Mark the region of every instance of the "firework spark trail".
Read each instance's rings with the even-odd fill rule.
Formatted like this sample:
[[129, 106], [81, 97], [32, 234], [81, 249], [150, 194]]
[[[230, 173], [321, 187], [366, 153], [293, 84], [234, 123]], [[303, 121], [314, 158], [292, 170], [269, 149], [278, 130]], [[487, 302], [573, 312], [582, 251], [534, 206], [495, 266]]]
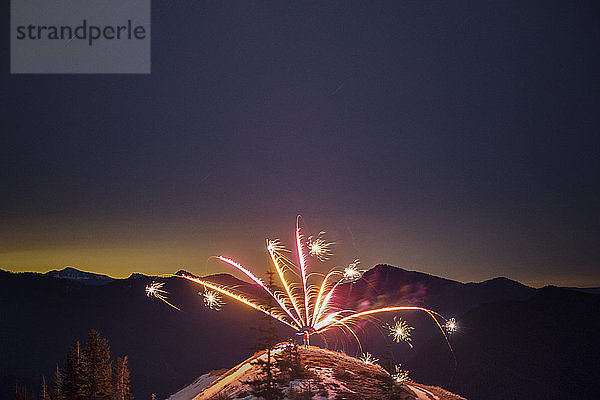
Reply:
[[303, 252], [302, 245], [300, 230], [300, 220], [301, 216], [298, 214], [296, 225], [296, 240], [298, 255], [300, 266], [301, 277], [303, 286], [304, 301], [306, 318], [305, 322], [307, 326], [311, 326], [311, 322], [309, 316], [309, 302], [307, 290], [306, 264], [306, 260]]
[[[265, 283], [246, 268], [231, 259], [220, 256], [220, 260], [242, 272], [278, 302], [274, 307], [269, 307], [230, 288], [184, 274], [178, 276], [213, 290], [227, 297], [242, 303], [274, 318], [298, 332], [302, 332], [309, 337], [313, 334], [321, 334], [335, 327], [347, 330], [353, 335], [362, 351], [360, 341], [353, 329], [354, 321], [360, 318], [374, 318], [375, 314], [400, 311], [421, 311], [426, 313], [432, 318], [444, 337], [454, 357], [454, 352], [450, 344], [447, 333], [450, 334], [456, 330], [456, 321], [446, 320], [441, 314], [423, 307], [413, 306], [391, 306], [357, 312], [352, 310], [333, 308], [329, 305], [338, 286], [344, 282], [352, 283], [361, 277], [363, 272], [357, 268], [359, 261], [355, 261], [342, 271], [330, 271], [324, 278], [320, 285], [308, 285], [309, 275], [307, 269], [307, 260], [304, 250], [304, 238], [300, 231], [300, 214], [296, 221], [295, 240], [299, 266], [280, 253], [287, 250], [276, 240], [267, 240], [267, 249], [285, 290], [273, 292]], [[296, 291], [293, 285], [286, 278], [286, 272], [291, 272], [301, 280], [301, 290]], [[166, 302], [164, 296], [160, 297], [160, 285], [146, 290], [148, 295], [152, 295]], [[410, 333], [408, 329], [399, 329], [398, 338], [404, 333]], [[332, 278], [338, 274], [342, 276], [336, 281]], [[295, 273], [299, 270], [300, 274]]]
[[151, 284], [146, 286], [145, 290], [147, 297], [154, 297], [162, 301], [171, 307], [179, 311], [182, 310], [172, 304], [168, 301], [166, 296], [168, 293], [167, 291], [162, 289], [165, 283], [156, 282], [152, 282]]
[[324, 278], [318, 293], [313, 312], [313, 316], [312, 319], [314, 322], [318, 321], [318, 320], [322, 306], [322, 304], [321, 300], [326, 287], [327, 282], [329, 277], [334, 275], [335, 274], [340, 274], [340, 272], [338, 271], [331, 271]]
[[276, 251], [281, 249], [277, 241], [267, 240], [267, 249], [278, 274], [290, 301], [292, 305], [295, 310], [299, 320], [294, 320], [299, 326], [303, 325], [302, 320], [302, 315], [298, 306], [296, 298], [292, 294], [290, 286], [285, 278], [284, 272], [278, 260], [278, 254], [276, 254]]
[[446, 332], [436, 317], [436, 316], [445, 321], [445, 318], [441, 314], [426, 308], [415, 306], [389, 306], [391, 307], [386, 307], [358, 312], [342, 318], [316, 331], [317, 334], [322, 333], [326, 330], [334, 326], [356, 318], [359, 318], [365, 316], [384, 312], [401, 311], [412, 311], [416, 310], [425, 312], [431, 317], [438, 327], [444, 338], [454, 357], [455, 358], [453, 349], [450, 343]]
[[317, 318], [321, 318], [321, 317], [327, 308], [326, 308], [330, 301], [333, 295], [335, 290], [342, 282], [342, 280], [339, 280], [331, 289], [327, 294], [324, 299], [323, 298], [322, 304], [319, 310], [319, 313]]
[[294, 316], [283, 302], [280, 297], [275, 295], [266, 285], [261, 279], [257, 277], [246, 268], [240, 264], [228, 258], [219, 255], [218, 259], [235, 268], [242, 272], [256, 283], [270, 295], [274, 299], [275, 299], [280, 306], [297, 325], [302, 325]]
[[331, 313], [321, 320], [317, 321], [318, 322], [311, 327], [317, 331], [326, 326], [338, 321], [338, 316], [343, 313], [348, 312], [348, 313], [352, 313], [355, 311], [351, 310], [340, 310]]
[[240, 302], [249, 306], [250, 307], [262, 312], [278, 320], [291, 328], [295, 330], [300, 330], [300, 327], [294, 325], [285, 320], [283, 317], [272, 312], [272, 310], [267, 310], [263, 308], [260, 304], [255, 303], [251, 300], [245, 297], [240, 294], [233, 292], [232, 290], [207, 281], [187, 275], [183, 274], [180, 277], [212, 289], [222, 294]]
[[361, 353], [363, 353], [363, 349], [360, 341], [357, 335], [346, 323], [343, 323], [339, 326], [346, 328], [354, 338], [356, 341], [358, 345], [359, 351]]
[[435, 316], [437, 316], [443, 319], [444, 318], [440, 314], [428, 309], [422, 307], [414, 306], [390, 306], [388, 307], [378, 308], [355, 313], [342, 318], [318, 330], [322, 332], [322, 331], [340, 323], [352, 320], [353, 319], [373, 314], [385, 312], [400, 311], [416, 311], [414, 310], [422, 311], [428, 314], [434, 320], [439, 323], [439, 322]]

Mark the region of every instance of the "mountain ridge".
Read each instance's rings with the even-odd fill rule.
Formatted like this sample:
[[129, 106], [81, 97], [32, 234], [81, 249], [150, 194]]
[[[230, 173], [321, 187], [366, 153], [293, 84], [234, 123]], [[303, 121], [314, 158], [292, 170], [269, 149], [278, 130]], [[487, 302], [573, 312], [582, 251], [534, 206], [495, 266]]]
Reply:
[[[258, 333], [251, 328], [259, 324], [258, 312], [229, 300], [219, 313], [203, 306], [200, 286], [176, 277], [163, 278], [133, 273], [129, 278], [115, 279], [103, 285], [91, 286], [76, 280], [62, 279], [39, 273], [16, 273], [0, 270], [0, 307], [3, 311], [3, 331], [0, 346], [4, 356], [0, 368], [8, 373], [0, 375], [0, 387], [12, 387], [17, 379], [33, 388], [38, 387], [40, 373], [50, 376], [56, 363], [62, 363], [67, 348], [85, 337], [90, 329], [96, 329], [109, 339], [115, 356], [128, 354], [132, 373], [132, 381], [136, 397], [149, 398], [152, 392], [165, 397], [206, 371], [227, 367], [240, 361], [240, 354], [247, 354], [258, 340]], [[415, 273], [394, 267], [381, 265], [368, 271], [357, 282], [340, 284], [338, 296], [349, 308], [374, 307], [389, 304], [406, 304], [409, 300], [440, 312], [448, 317], [456, 317], [462, 327], [462, 316], [478, 306], [499, 301], [524, 301], [541, 290], [517, 285], [513, 281], [502, 279], [466, 284], [422, 273]], [[443, 339], [426, 315], [403, 315], [415, 329], [412, 351], [408, 346], [394, 347], [394, 358], [405, 361], [426, 346], [431, 336], [441, 343]], [[385, 350], [385, 337], [380, 334], [381, 326], [365, 320], [356, 326], [363, 348], [380, 357]], [[145, 295], [145, 286], [157, 280], [164, 283], [169, 301], [181, 308], [183, 312], [176, 311], [158, 300]], [[259, 288], [228, 274], [217, 274], [204, 278], [218, 283], [237, 286], [240, 290], [256, 295]], [[335, 330], [326, 334], [331, 347], [358, 354], [354, 340]], [[293, 334], [283, 325], [279, 331], [282, 339]], [[426, 382], [445, 387], [447, 381]], [[538, 310], [549, 318], [553, 318], [550, 311]], [[430, 368], [439, 368], [433, 363]]]
[[[144, 277], [153, 277], [157, 279], [162, 278], [162, 276], [133, 272], [128, 277], [118, 278], [105, 274], [88, 271], [70, 266], [68, 266], [60, 270], [51, 270], [46, 272], [22, 271], [17, 272], [2, 268], [0, 270], [9, 273], [25, 273], [46, 275], [61, 279], [69, 279], [69, 273], [75, 274], [73, 281], [80, 276], [83, 281], [85, 276], [89, 276], [91, 280], [95, 278], [109, 282]], [[473, 285], [490, 284], [497, 282], [511, 283], [523, 287], [534, 289], [541, 289], [521, 283], [517, 280], [503, 276], [495, 277], [478, 281], [473, 281], [463, 282], [425, 272], [418, 271], [383, 263], [384, 264], [376, 264], [364, 272], [362, 276], [372, 274], [379, 269], [383, 269], [388, 268], [417, 276], [422, 276], [433, 277], [442, 281], [464, 285]], [[550, 284], [545, 286], [553, 286], [573, 290], [583, 291], [591, 293], [600, 293], [600, 287], [589, 287], [559, 286]], [[174, 275], [185, 273], [195, 277], [199, 276], [187, 270], [179, 269]], [[205, 276], [235, 276], [229, 273], [213, 273]]]
[[75, 281], [90, 285], [102, 285], [113, 281], [116, 279], [107, 275], [86, 271], [80, 270], [73, 267], [68, 266], [60, 270], [52, 270], [45, 273], [44, 275], [50, 276], [55, 278], [72, 280]]
[[[413, 355], [413, 376], [421, 382], [441, 384], [446, 388], [474, 399], [499, 400], [509, 398], [538, 399], [559, 398], [595, 398], [600, 390], [600, 382], [596, 379], [597, 360], [600, 355], [600, 346], [596, 339], [600, 324], [596, 317], [600, 312], [600, 295], [581, 292], [547, 285], [527, 300], [503, 300], [480, 304], [462, 316], [459, 329], [451, 339], [457, 359], [456, 370], [454, 364], [448, 362], [448, 350], [439, 341], [431, 340]], [[435, 370], [429, 365], [439, 365]], [[510, 382], [510, 388], [504, 385]]]

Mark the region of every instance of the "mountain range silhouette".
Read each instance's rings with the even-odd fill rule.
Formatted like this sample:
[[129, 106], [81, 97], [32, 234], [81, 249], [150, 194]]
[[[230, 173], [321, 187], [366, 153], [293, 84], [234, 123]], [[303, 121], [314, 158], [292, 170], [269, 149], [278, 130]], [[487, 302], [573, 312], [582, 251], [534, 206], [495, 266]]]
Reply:
[[[459, 320], [459, 330], [450, 337], [456, 359], [456, 364], [438, 330], [425, 315], [410, 313], [402, 316], [415, 328], [413, 337], [414, 349], [400, 343], [392, 345], [381, 327], [392, 315], [360, 323], [355, 328], [364, 349], [379, 357], [390, 348], [395, 362], [402, 364], [416, 381], [445, 388], [468, 399], [545, 398], [587, 398], [600, 390], [595, 366], [600, 355], [597, 334], [599, 326], [600, 297], [594, 290], [550, 287], [535, 289], [506, 278], [498, 278], [478, 283], [463, 283], [387, 265], [378, 265], [365, 272], [357, 282], [340, 285], [336, 299], [343, 300], [345, 307], [359, 310], [364, 307], [400, 304], [422, 305]], [[218, 312], [206, 308], [198, 293], [203, 288], [177, 277], [158, 278], [135, 273], [126, 279], [115, 279], [71, 268], [67, 273], [13, 273], [0, 270], [0, 308], [2, 313], [0, 387], [7, 389], [2, 395], [8, 398], [16, 381], [38, 390], [41, 375], [51, 376], [56, 364], [63, 364], [67, 348], [84, 339], [89, 329], [95, 329], [109, 339], [113, 356], [128, 355], [132, 374], [132, 385], [136, 398], [149, 398], [153, 392], [160, 398], [166, 398], [208, 371], [232, 367], [252, 354], [260, 333], [254, 328], [260, 325], [256, 312], [230, 301]], [[356, 341], [339, 331], [331, 331], [320, 344], [355, 355], [359, 352]], [[171, 301], [184, 311], [178, 312], [160, 301], [145, 296], [144, 288], [154, 280], [164, 282]], [[258, 296], [258, 288], [227, 274], [218, 274], [206, 278]], [[283, 340], [294, 334], [283, 325], [279, 331]]]

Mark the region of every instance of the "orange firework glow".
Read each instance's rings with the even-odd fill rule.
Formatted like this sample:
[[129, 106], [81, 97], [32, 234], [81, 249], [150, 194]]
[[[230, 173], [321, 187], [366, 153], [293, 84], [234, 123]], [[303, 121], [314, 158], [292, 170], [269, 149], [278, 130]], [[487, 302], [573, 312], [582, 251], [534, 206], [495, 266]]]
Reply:
[[[333, 328], [339, 328], [350, 333], [358, 341], [356, 334], [351, 330], [350, 325], [358, 319], [382, 313], [393, 312], [420, 311], [431, 317], [450, 346], [446, 332], [455, 331], [456, 323], [429, 309], [416, 306], [396, 305], [357, 312], [353, 310], [335, 309], [330, 305], [336, 289], [342, 282], [354, 282], [362, 276], [362, 271], [358, 270], [358, 259], [343, 270], [331, 270], [323, 279], [320, 285], [309, 284], [307, 267], [309, 255], [322, 262], [331, 255], [330, 248], [331, 243], [327, 242], [322, 238], [323, 231], [315, 238], [310, 236], [306, 242], [300, 227], [301, 216], [297, 216], [295, 235], [296, 254], [298, 261], [297, 265], [286, 255], [289, 251], [284, 248], [278, 240], [266, 240], [267, 251], [283, 287], [283, 290], [275, 290], [267, 285], [247, 268], [230, 258], [219, 255], [219, 260], [244, 274], [269, 296], [275, 300], [274, 306], [266, 306], [234, 289], [185, 274], [180, 275], [180, 277], [204, 286], [205, 290], [209, 290], [248, 306], [272, 317], [299, 333], [303, 333], [306, 340], [313, 334], [321, 334]], [[411, 328], [399, 319], [395, 325], [389, 327], [391, 335], [398, 341], [403, 340], [408, 341]], [[290, 274], [300, 278], [300, 283], [293, 283], [287, 278]], [[152, 294], [157, 297], [156, 291]]]

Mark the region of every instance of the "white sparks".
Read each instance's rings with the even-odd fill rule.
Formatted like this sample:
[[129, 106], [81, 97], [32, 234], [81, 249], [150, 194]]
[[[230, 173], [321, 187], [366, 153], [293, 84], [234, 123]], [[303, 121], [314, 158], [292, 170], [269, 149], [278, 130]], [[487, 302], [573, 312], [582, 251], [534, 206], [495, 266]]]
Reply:
[[374, 357], [368, 352], [365, 353], [363, 353], [360, 359], [360, 360], [366, 364], [371, 365], [375, 365], [377, 361], [379, 361], [380, 360]]
[[451, 334], [457, 331], [458, 327], [458, 325], [455, 319], [456, 318], [450, 318], [445, 324], [444, 326], [447, 332]]
[[401, 369], [401, 365], [397, 365], [396, 367], [395, 365], [395, 371], [396, 372], [391, 375], [395, 382], [400, 383], [406, 382], [410, 381], [409, 375], [409, 371]]
[[348, 281], [350, 282], [354, 282], [358, 280], [362, 275], [362, 270], [361, 272], [358, 268], [358, 264], [361, 262], [357, 259], [352, 263], [351, 263], [344, 269], [343, 278]]
[[145, 287], [145, 292], [148, 297], [154, 297], [162, 301], [168, 305], [180, 311], [180, 309], [172, 304], [167, 300], [167, 296], [168, 292], [162, 289], [165, 283], [157, 282], [153, 282]]
[[310, 255], [316, 258], [320, 261], [325, 261], [331, 257], [332, 253], [330, 247], [334, 244], [331, 242], [327, 242], [321, 237], [326, 233], [322, 231], [315, 237], [311, 236], [308, 238], [307, 245]]
[[408, 343], [410, 347], [412, 347], [411, 331], [415, 329], [408, 324], [408, 323], [401, 318], [394, 317], [394, 323], [391, 325], [387, 324], [383, 327], [387, 327], [389, 336], [391, 336], [395, 342], [399, 343], [400, 341], [404, 341]]
[[203, 300], [206, 306], [211, 309], [217, 311], [221, 308], [224, 303], [219, 293], [211, 290], [205, 289], [204, 293], [198, 293], [203, 296]]

